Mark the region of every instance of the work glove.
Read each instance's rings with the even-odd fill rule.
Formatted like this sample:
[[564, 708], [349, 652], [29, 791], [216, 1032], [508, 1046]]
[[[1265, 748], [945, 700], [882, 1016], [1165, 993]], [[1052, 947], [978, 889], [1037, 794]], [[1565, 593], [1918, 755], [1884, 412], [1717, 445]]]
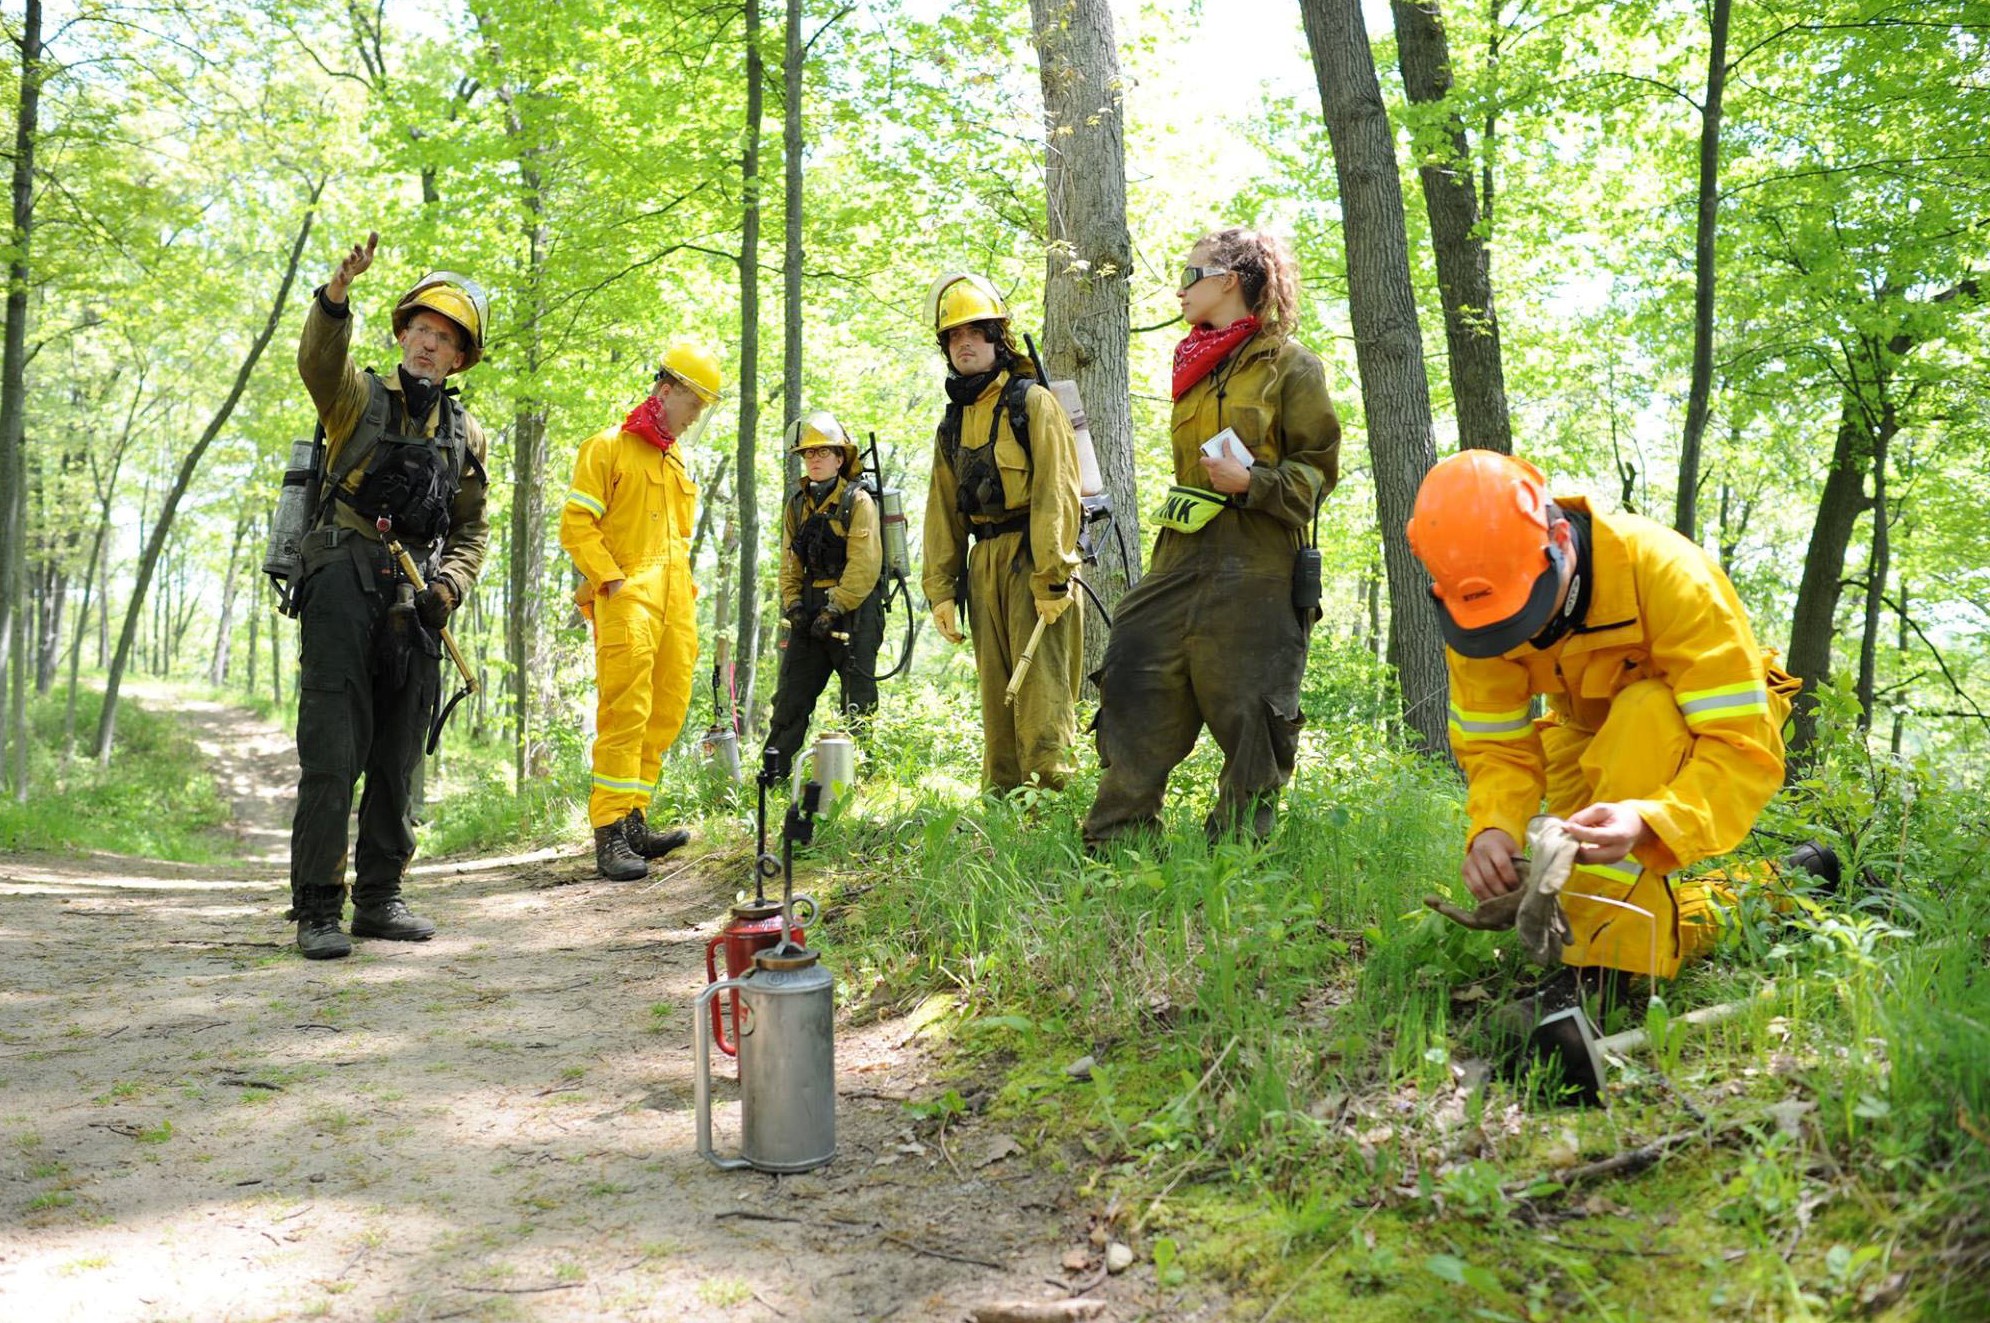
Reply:
[[784, 619], [792, 633], [797, 633], [807, 628], [809, 624], [807, 610], [798, 602], [787, 607], [784, 613]]
[[1574, 934], [1559, 897], [1573, 871], [1581, 844], [1568, 833], [1561, 819], [1548, 815], [1537, 815], [1528, 822], [1527, 837], [1530, 864], [1528, 885], [1524, 888], [1514, 927], [1531, 959], [1543, 967], [1558, 968], [1562, 963], [1562, 951]]
[[952, 598], [932, 603], [931, 612], [936, 629], [947, 642], [958, 645], [963, 641], [963, 636], [959, 628], [956, 603]]
[[841, 614], [830, 608], [824, 608], [815, 618], [810, 627], [810, 636], [819, 641], [827, 641], [840, 622]]
[[1054, 625], [1061, 616], [1073, 606], [1074, 598], [1067, 587], [1065, 592], [1033, 598], [1037, 615], [1047, 623]]
[[439, 582], [431, 582], [415, 596], [415, 606], [417, 614], [423, 625], [432, 631], [438, 632], [443, 629], [455, 605], [454, 597], [446, 585]]
[[1546, 968], [1560, 967], [1563, 948], [1572, 937], [1572, 929], [1558, 898], [1573, 870], [1580, 845], [1566, 831], [1560, 819], [1539, 814], [1530, 821], [1526, 834], [1528, 854], [1513, 860], [1521, 885], [1515, 890], [1482, 902], [1475, 908], [1467, 911], [1438, 896], [1426, 896], [1423, 904], [1466, 928], [1482, 931], [1516, 930], [1530, 959]]

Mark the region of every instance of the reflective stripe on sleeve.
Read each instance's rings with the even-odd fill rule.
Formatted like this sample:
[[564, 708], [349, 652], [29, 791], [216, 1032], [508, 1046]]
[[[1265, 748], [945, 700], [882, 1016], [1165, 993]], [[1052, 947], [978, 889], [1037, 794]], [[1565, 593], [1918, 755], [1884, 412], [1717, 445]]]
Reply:
[[1628, 858], [1611, 864], [1578, 864], [1574, 872], [1589, 874], [1605, 880], [1615, 886], [1627, 889], [1635, 885], [1642, 874], [1642, 867], [1634, 858]]
[[570, 489], [566, 497], [566, 504], [577, 506], [591, 513], [598, 518], [605, 517], [606, 512], [605, 505], [591, 496], [577, 489]]
[[1707, 722], [1737, 717], [1768, 713], [1768, 696], [1766, 687], [1758, 680], [1697, 691], [1683, 692], [1676, 695], [1677, 706], [1689, 727], [1696, 727]]
[[1524, 707], [1504, 712], [1477, 712], [1463, 710], [1454, 703], [1450, 707], [1450, 730], [1461, 741], [1483, 740], [1494, 741], [1507, 741], [1525, 738], [1532, 727], [1530, 708]]

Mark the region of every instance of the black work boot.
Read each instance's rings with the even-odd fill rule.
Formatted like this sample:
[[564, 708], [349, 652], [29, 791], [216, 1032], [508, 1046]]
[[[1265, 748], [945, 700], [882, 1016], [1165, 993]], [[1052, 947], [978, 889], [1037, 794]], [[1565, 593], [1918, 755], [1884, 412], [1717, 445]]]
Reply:
[[349, 955], [352, 948], [350, 940], [340, 926], [344, 897], [343, 888], [310, 888], [301, 899], [295, 899], [289, 916], [297, 921], [297, 947], [307, 959], [335, 959]]
[[356, 900], [351, 928], [352, 936], [402, 941], [426, 941], [434, 935], [436, 928], [432, 922], [414, 915], [398, 895], [382, 900], [363, 903]]
[[611, 824], [595, 828], [594, 835], [596, 866], [599, 875], [606, 879], [618, 881], [640, 880], [648, 876], [647, 862], [632, 850], [625, 833], [626, 818]]
[[660, 858], [690, 842], [690, 833], [684, 828], [675, 828], [662, 832], [653, 832], [647, 826], [643, 809], [633, 809], [622, 821], [624, 836], [633, 852], [645, 859]]

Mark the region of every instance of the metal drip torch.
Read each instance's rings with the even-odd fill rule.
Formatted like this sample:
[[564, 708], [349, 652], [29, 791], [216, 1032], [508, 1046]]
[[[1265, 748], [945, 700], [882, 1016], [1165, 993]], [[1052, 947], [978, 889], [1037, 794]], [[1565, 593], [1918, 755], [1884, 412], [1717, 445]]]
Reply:
[[[698, 1153], [721, 1168], [795, 1173], [824, 1165], [835, 1157], [835, 1091], [833, 1025], [833, 978], [804, 944], [793, 913], [800, 899], [793, 894], [794, 844], [810, 841], [822, 794], [821, 784], [811, 777], [789, 803], [782, 831], [783, 898], [778, 909], [778, 943], [752, 955], [752, 968], [742, 976], [712, 983], [702, 992], [693, 1018], [698, 1041], [695, 1102]], [[714, 1006], [714, 1037], [718, 1035], [715, 998], [730, 991], [737, 998], [734, 1016], [741, 1090], [740, 1157], [720, 1157], [712, 1147], [710, 1041], [704, 1029], [707, 1003]], [[764, 848], [764, 794], [770, 777], [776, 784], [782, 779], [769, 755], [763, 755], [762, 790]]]
[[[757, 842], [754, 871], [754, 896], [732, 905], [728, 924], [706, 946], [708, 984], [719, 982], [718, 954], [723, 948], [726, 979], [736, 980], [750, 970], [757, 953], [782, 943], [782, 906], [764, 895], [764, 882], [782, 874], [782, 862], [767, 849], [767, 796], [770, 787], [786, 785], [789, 773], [788, 759], [779, 749], [765, 748], [758, 777]], [[712, 1032], [721, 1052], [728, 1056], [738, 1056], [736, 1027], [739, 1019], [739, 998], [736, 992], [725, 998], [712, 1001]], [[806, 940], [800, 924], [814, 924], [818, 908], [814, 900], [806, 895], [794, 897], [797, 926], [793, 937], [798, 945]]]

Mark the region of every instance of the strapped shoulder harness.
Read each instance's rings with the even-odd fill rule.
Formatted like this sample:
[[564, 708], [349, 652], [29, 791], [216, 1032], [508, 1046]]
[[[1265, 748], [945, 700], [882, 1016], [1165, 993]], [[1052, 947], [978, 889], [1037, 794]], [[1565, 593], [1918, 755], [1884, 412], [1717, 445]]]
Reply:
[[[344, 444], [335, 470], [329, 475], [311, 526], [322, 527], [328, 520], [332, 503], [338, 500], [357, 510], [358, 493], [346, 491], [345, 483], [355, 471], [363, 473], [359, 491], [365, 491], [367, 483], [391, 448], [382, 446], [392, 408], [391, 394], [371, 368], [367, 369], [369, 396], [364, 414]], [[441, 392], [442, 420], [435, 447], [447, 456], [449, 496], [451, 500], [469, 469], [482, 467], [468, 449], [465, 412], [452, 390]], [[419, 541], [436, 541], [444, 534], [440, 532]]]
[[1001, 401], [990, 420], [988, 444], [975, 452], [985, 457], [984, 462], [970, 466], [975, 472], [964, 472], [961, 433], [964, 406], [950, 404], [942, 426], [942, 452], [957, 478], [957, 506], [963, 515], [1000, 516], [1008, 511], [1001, 497], [999, 475], [993, 472], [993, 449], [1003, 417], [1007, 416], [1013, 436], [1033, 469], [1033, 457], [1026, 402], [1030, 388], [1038, 383], [1034, 378], [1013, 375], [1003, 388]]

